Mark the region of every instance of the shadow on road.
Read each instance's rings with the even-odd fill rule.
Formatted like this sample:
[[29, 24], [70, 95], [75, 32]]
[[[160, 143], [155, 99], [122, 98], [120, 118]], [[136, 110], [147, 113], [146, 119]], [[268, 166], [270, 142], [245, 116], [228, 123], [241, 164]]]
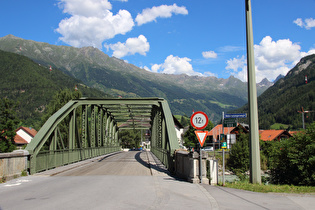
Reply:
[[[120, 154], [122, 152], [118, 152], [114, 153], [107, 155], [101, 159], [97, 161], [100, 162], [101, 162], [107, 158], [111, 157], [112, 156]], [[0, 208], [0, 210], [1, 210], [1, 209]]]
[[143, 153], [145, 152], [139, 152], [135, 154], [135, 159], [141, 164], [146, 167], [150, 169], [153, 169], [159, 172], [169, 174], [169, 171], [166, 169], [161, 167], [163, 167], [163, 166], [161, 163], [162, 166], [149, 164], [149, 162], [143, 160], [140, 156], [141, 154], [146, 155], [148, 155]]

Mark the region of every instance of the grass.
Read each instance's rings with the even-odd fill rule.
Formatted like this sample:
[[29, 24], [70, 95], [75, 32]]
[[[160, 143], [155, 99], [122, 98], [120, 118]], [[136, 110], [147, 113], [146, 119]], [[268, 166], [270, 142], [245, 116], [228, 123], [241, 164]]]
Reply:
[[281, 130], [287, 129], [290, 125], [283, 124], [277, 123], [276, 123], [272, 125], [271, 124], [270, 129], [274, 130], [278, 130], [283, 129]]
[[225, 187], [233, 188], [245, 190], [256, 192], [269, 193], [269, 192], [276, 193], [285, 193], [304, 194], [314, 194], [315, 196], [315, 187], [311, 186], [303, 186], [283, 185], [276, 185], [270, 184], [266, 185], [262, 184], [261, 185], [257, 184], [252, 184], [247, 181], [241, 181], [239, 182], [231, 183], [227, 183], [226, 182]]

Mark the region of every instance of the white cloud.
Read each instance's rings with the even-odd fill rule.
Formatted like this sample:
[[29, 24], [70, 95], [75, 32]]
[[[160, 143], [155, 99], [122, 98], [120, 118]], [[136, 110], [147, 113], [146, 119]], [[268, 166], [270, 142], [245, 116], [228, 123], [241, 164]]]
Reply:
[[[308, 52], [300, 52], [301, 48], [298, 44], [294, 43], [288, 39], [281, 39], [277, 41], [273, 41], [270, 36], [265, 36], [262, 40], [259, 45], [254, 46], [255, 63], [256, 77], [256, 81], [259, 82], [263, 79], [266, 78], [271, 81], [275, 79], [279, 74], [286, 75], [288, 71], [296, 65], [301, 58], [305, 56], [310, 54], [315, 53], [315, 49], [312, 49]], [[242, 58], [234, 58], [227, 61], [226, 69], [231, 70], [231, 74], [245, 82], [246, 80], [247, 68], [246, 66], [247, 64], [245, 56], [240, 57]]]
[[301, 18], [298, 18], [292, 22], [294, 23], [302, 28], [307, 28], [305, 29], [309, 30], [314, 27], [315, 27], [315, 19], [311, 18], [309, 18], [305, 19], [304, 23], [303, 20]]
[[315, 19], [311, 18], [307, 19], [305, 19], [305, 24], [306, 22], [305, 26], [306, 24], [305, 28], [307, 29], [310, 29], [314, 27], [315, 27]]
[[177, 56], [169, 55], [162, 64], [153, 64], [151, 68], [151, 69], [144, 65], [144, 69], [155, 73], [175, 74], [185, 74], [191, 76], [199, 76], [203, 77], [212, 76], [218, 77], [218, 75], [211, 72], [206, 72], [202, 73], [194, 71], [193, 67], [190, 62], [193, 61], [189, 58], [185, 57], [182, 58]]
[[297, 25], [301, 27], [303, 27], [303, 20], [301, 18], [298, 18], [292, 22], [295, 23]]
[[213, 51], [204, 51], [206, 52], [202, 52], [202, 56], [207, 59], [210, 58], [217, 58], [217, 53], [216, 53]]
[[59, 4], [58, 4], [61, 9], [63, 9], [63, 12], [66, 13], [73, 15], [76, 15], [88, 17], [102, 17], [107, 10], [111, 10], [112, 6], [108, 0], [59, 0]]
[[246, 66], [247, 61], [245, 56], [244, 55], [240, 58], [235, 58], [231, 59], [226, 62], [227, 64], [226, 69], [228, 70], [232, 70], [231, 75], [236, 76], [234, 77], [238, 78], [243, 81], [247, 81], [247, 64]]
[[269, 36], [265, 36], [259, 45], [254, 45], [255, 59], [256, 65], [258, 66], [260, 70], [276, 69], [285, 65], [293, 62], [297, 62], [300, 58], [300, 51], [301, 47], [297, 44], [296, 43], [292, 43], [289, 39], [284, 39], [276, 41], [273, 41], [271, 37]]
[[151, 71], [154, 72], [158, 73], [173, 74], [181, 74], [194, 75], [199, 74], [201, 73], [194, 72], [192, 65], [190, 63], [191, 59], [187, 58], [188, 57], [181, 58], [177, 56], [169, 55], [165, 60], [163, 64], [156, 64], [152, 65]]
[[218, 77], [218, 75], [214, 73], [210, 72], [204, 72], [202, 76], [216, 77]]
[[243, 69], [246, 64], [246, 60], [245, 56], [240, 57], [242, 58], [235, 58], [231, 59], [226, 62], [227, 64], [227, 65], [226, 69], [229, 70], [229, 69], [233, 71], [233, 72], [237, 72], [240, 70], [238, 69]]
[[125, 10], [121, 10], [115, 15], [110, 11], [112, 7], [108, 0], [60, 0], [59, 7], [63, 8], [63, 12], [71, 15], [72, 17], [63, 19], [59, 24], [59, 27], [55, 30], [61, 34], [60, 40], [72, 46], [76, 47], [89, 46], [93, 46], [98, 48], [102, 48], [102, 41], [113, 38], [116, 34], [124, 34], [132, 30], [134, 23], [130, 13]]
[[137, 36], [139, 37], [133, 38], [128, 38], [125, 43], [123, 43], [119, 42], [115, 44], [105, 45], [105, 47], [107, 47], [113, 50], [113, 56], [119, 58], [123, 57], [127, 55], [133, 55], [137, 53], [141, 54], [142, 55], [146, 55], [146, 52], [148, 52], [150, 48], [150, 46], [145, 36], [141, 35]]
[[184, 6], [180, 7], [175, 4], [169, 6], [167, 5], [163, 5], [156, 7], [155, 6], [151, 8], [144, 9], [141, 14], [138, 14], [135, 20], [139, 26], [140, 25], [150, 22], [155, 21], [159, 17], [164, 18], [168, 18], [172, 16], [172, 14], [178, 14], [187, 15], [188, 13], [188, 11]]
[[236, 46], [223, 46], [225, 47], [220, 47], [219, 50], [221, 52], [233, 52], [240, 51], [244, 50], [244, 47]]

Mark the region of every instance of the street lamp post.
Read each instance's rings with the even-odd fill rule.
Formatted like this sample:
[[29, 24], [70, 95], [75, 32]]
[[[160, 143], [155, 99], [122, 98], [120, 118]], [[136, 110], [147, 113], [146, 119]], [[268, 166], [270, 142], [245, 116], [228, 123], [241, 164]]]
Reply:
[[250, 183], [256, 183], [261, 184], [260, 161], [259, 140], [259, 136], [258, 113], [257, 100], [256, 81], [254, 56], [253, 39], [252, 19], [251, 8], [251, 0], [245, 0], [246, 16], [246, 27], [247, 49], [247, 63], [248, 85], [248, 93], [249, 115], [250, 137]]

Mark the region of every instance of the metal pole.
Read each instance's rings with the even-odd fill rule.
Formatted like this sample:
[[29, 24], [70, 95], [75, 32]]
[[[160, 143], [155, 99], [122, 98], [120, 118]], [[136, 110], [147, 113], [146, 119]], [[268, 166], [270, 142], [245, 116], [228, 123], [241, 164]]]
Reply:
[[[222, 148], [222, 154], [223, 164], [222, 162], [223, 166], [222, 177], [223, 187], [225, 184], [225, 150], [226, 149]], [[224, 128], [224, 112], [222, 112], [222, 133], [224, 137], [224, 139], [223, 137], [224, 141], [221, 142], [225, 142], [225, 136], [224, 133], [225, 135]]]
[[302, 116], [302, 120], [303, 126], [303, 130], [305, 130], [305, 120], [304, 111], [303, 109]]
[[255, 69], [253, 41], [252, 17], [251, 8], [251, 0], [245, 0], [246, 14], [246, 20], [247, 54], [247, 62], [248, 84], [248, 94], [249, 114], [250, 136], [250, 183], [257, 183], [261, 184], [260, 162], [259, 141], [259, 134], [258, 115], [257, 98]]
[[223, 177], [222, 175], [223, 181], [223, 186], [225, 186], [225, 150], [224, 147], [222, 152], [223, 162]]
[[200, 183], [202, 183], [202, 148], [200, 144], [199, 147], [199, 165], [200, 173], [199, 171], [200, 175]]

